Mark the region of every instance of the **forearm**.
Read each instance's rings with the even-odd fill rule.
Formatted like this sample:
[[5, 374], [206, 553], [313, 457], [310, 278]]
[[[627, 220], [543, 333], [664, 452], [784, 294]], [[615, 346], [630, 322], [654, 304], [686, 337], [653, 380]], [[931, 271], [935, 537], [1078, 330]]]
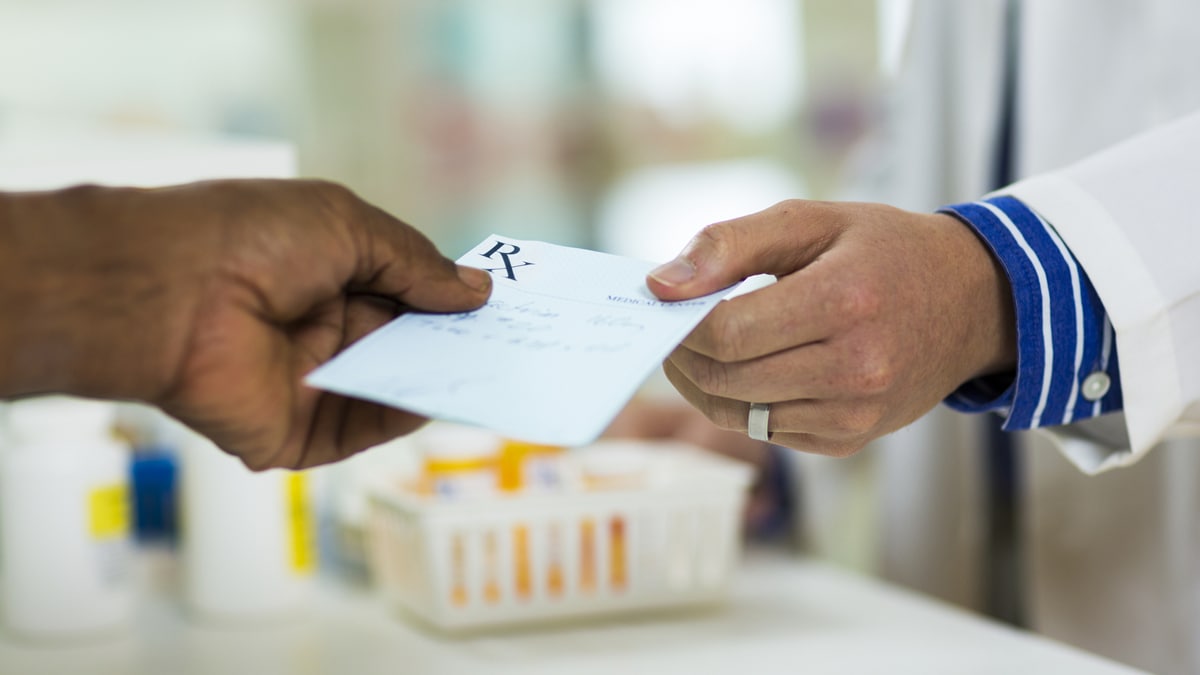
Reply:
[[168, 338], [182, 329], [174, 318], [189, 314], [172, 310], [172, 290], [161, 272], [167, 256], [153, 254], [169, 236], [168, 222], [157, 232], [138, 231], [122, 211], [130, 207], [128, 197], [137, 191], [89, 186], [50, 192], [0, 194], [0, 316], [4, 317], [0, 338], [0, 397], [7, 398], [51, 392], [106, 398], [153, 399], [173, 365], [172, 343], [177, 350], [179, 341]]

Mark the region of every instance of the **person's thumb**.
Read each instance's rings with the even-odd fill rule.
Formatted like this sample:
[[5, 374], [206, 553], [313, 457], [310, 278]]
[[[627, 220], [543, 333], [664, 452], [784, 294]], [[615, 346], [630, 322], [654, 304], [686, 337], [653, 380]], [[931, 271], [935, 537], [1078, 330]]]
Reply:
[[806, 226], [802, 213], [806, 203], [793, 201], [782, 203], [759, 213], [707, 226], [694, 237], [677, 257], [650, 271], [646, 280], [648, 288], [661, 300], [681, 300], [713, 293], [756, 274], [787, 275], [799, 269], [816, 257], [823, 237], [814, 228]]
[[479, 308], [488, 298], [491, 291], [491, 277], [486, 271], [456, 264], [439, 253], [431, 241], [414, 228], [373, 207], [369, 207], [373, 216], [364, 223], [368, 241], [360, 252], [360, 259], [353, 283], [357, 290], [392, 298], [412, 308], [436, 312], [457, 312]]

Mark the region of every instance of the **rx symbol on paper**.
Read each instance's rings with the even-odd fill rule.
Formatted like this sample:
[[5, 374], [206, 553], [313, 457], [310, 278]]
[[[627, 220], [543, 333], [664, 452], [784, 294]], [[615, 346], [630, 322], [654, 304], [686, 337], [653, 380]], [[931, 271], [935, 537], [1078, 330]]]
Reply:
[[503, 263], [503, 267], [488, 268], [484, 270], [493, 273], [503, 270], [505, 272], [505, 276], [511, 280], [516, 280], [514, 269], [535, 264], [528, 261], [519, 261], [515, 265], [511, 257], [519, 253], [521, 247], [498, 240], [486, 253], [479, 254], [490, 260], [494, 260], [497, 255]]

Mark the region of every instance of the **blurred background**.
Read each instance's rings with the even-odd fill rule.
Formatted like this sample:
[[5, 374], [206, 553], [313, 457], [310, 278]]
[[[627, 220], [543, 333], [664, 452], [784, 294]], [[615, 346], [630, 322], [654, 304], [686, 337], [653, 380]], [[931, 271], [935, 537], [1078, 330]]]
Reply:
[[80, 0], [0, 1], [0, 141], [55, 136], [88, 127], [139, 131], [276, 138], [295, 143], [301, 174], [340, 181], [425, 231], [453, 257], [493, 231], [613, 250], [654, 260], [672, 256], [694, 231], [710, 222], [755, 211], [787, 197], [827, 198], [838, 195], [850, 157], [877, 114], [875, 86], [897, 49], [901, 4], [859, 0], [749, 0], [742, 2], [655, 0], [213, 0], [209, 2], [130, 0], [95, 3]]

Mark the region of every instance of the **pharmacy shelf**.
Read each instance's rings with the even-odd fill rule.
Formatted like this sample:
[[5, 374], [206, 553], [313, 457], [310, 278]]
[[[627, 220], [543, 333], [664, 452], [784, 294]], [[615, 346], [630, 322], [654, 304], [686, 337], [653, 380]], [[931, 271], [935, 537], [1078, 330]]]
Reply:
[[922, 675], [976, 673], [1129, 674], [1138, 671], [831, 566], [775, 552], [753, 551], [741, 562], [729, 600], [719, 608], [697, 613], [650, 616], [469, 637], [449, 637], [413, 626], [368, 589], [328, 579], [319, 584], [309, 610], [282, 621], [237, 626], [208, 624], [189, 619], [172, 596], [174, 564], [164, 557], [142, 554], [144, 591], [133, 632], [72, 645], [28, 644], [0, 635], [0, 673], [123, 675], [207, 675], [430, 674], [610, 675], [614, 673], [696, 674], [717, 673], [918, 673]]

